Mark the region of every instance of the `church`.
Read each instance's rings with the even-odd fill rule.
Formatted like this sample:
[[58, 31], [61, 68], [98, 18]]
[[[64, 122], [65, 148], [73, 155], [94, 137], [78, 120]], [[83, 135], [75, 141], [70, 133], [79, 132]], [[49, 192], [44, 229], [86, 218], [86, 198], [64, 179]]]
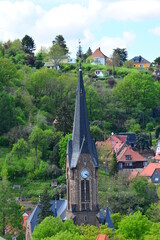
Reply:
[[73, 129], [72, 136], [72, 140], [68, 141], [66, 164], [67, 195], [67, 210], [66, 215], [67, 219], [73, 219], [74, 223], [80, 225], [83, 223], [87, 224], [98, 225], [97, 215], [99, 211], [98, 206], [98, 187], [97, 183], [98, 175], [98, 158], [95, 143], [91, 138], [88, 116], [86, 102], [83, 80], [81, 65], [80, 64], [79, 70], [79, 74], [75, 108]]
[[[53, 212], [55, 217], [59, 215], [64, 222], [67, 219], [72, 219], [75, 224], [79, 225], [83, 224], [87, 224], [99, 226], [99, 224], [103, 224], [107, 223], [109, 228], [114, 228], [113, 224], [110, 218], [110, 215], [108, 207], [105, 215], [101, 212], [98, 206], [98, 157], [95, 143], [91, 137], [88, 117], [85, 94], [81, 64], [79, 68], [78, 87], [77, 85], [76, 101], [72, 137], [68, 142], [66, 158], [66, 172], [67, 194], [67, 200], [63, 199], [59, 200], [52, 200], [51, 203], [52, 204], [51, 209]], [[27, 220], [26, 233], [26, 240], [32, 239], [32, 234], [37, 223], [37, 219], [40, 209], [38, 204], [35, 208], [32, 213]]]

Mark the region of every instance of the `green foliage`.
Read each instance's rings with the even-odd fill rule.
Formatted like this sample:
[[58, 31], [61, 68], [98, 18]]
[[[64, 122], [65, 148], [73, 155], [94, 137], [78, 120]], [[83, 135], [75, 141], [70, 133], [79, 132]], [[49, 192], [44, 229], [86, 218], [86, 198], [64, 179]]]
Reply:
[[121, 49], [122, 48], [116, 48], [115, 50], [114, 48], [113, 54], [114, 58], [115, 56], [119, 56], [120, 60], [120, 65], [122, 66], [125, 61], [127, 60], [127, 56], [128, 54], [125, 48]]
[[104, 134], [102, 130], [97, 126], [90, 126], [90, 130], [92, 139], [95, 139], [97, 141], [102, 141], [104, 138]]
[[[39, 225], [35, 227], [33, 234], [33, 240], [40, 240], [45, 238], [49, 239], [49, 237], [53, 237], [50, 239], [60, 239], [58, 235], [59, 235], [60, 232], [60, 236], [61, 235], [66, 237], [66, 234], [63, 232], [66, 232], [70, 234], [72, 236], [76, 235], [77, 237], [79, 232], [77, 227], [75, 226], [71, 220], [67, 220], [63, 223], [60, 217], [55, 218], [50, 216], [48, 217], [46, 217]], [[77, 238], [72, 238], [75, 239]]]
[[33, 52], [36, 48], [34, 41], [35, 40], [31, 39], [33, 38], [27, 35], [25, 35], [22, 40], [22, 46], [26, 54], [27, 53], [32, 54]]
[[60, 160], [59, 164], [62, 169], [65, 170], [66, 156], [66, 152], [68, 141], [68, 140], [72, 138], [72, 134], [66, 134], [64, 138], [63, 136], [62, 138], [59, 142], [59, 150]]
[[20, 139], [19, 139], [17, 143], [13, 145], [12, 152], [12, 154], [14, 154], [18, 156], [18, 158], [19, 158], [23, 157], [21, 156], [26, 157], [26, 155], [29, 149], [29, 147], [26, 141], [22, 138]]
[[10, 224], [11, 231], [15, 232], [13, 230], [20, 231], [22, 230], [22, 213], [20, 209], [20, 207], [12, 196], [11, 192], [10, 185], [7, 179], [7, 172], [6, 168], [4, 168], [2, 174], [2, 181], [0, 181], [0, 235], [3, 236], [5, 235], [5, 230], [8, 224], [9, 226]]
[[131, 214], [128, 216], [124, 217], [119, 224], [119, 227], [118, 232], [122, 234], [126, 239], [137, 240], [143, 240], [146, 233], [150, 230], [151, 226], [151, 221], [149, 221], [147, 217], [140, 212], [135, 212], [137, 213]]
[[0, 146], [9, 146], [9, 143], [8, 138], [7, 138], [4, 136], [0, 136]]
[[117, 174], [118, 172], [118, 168], [117, 159], [115, 151], [114, 151], [112, 155], [111, 161], [110, 164], [110, 174], [113, 176]]
[[73, 118], [72, 113], [70, 108], [66, 102], [63, 102], [59, 108], [56, 114], [56, 118], [57, 122], [56, 122], [55, 126], [57, 130], [63, 132], [65, 136], [67, 133], [71, 133], [72, 131]]
[[40, 210], [38, 214], [38, 223], [42, 223], [40, 222], [45, 219], [47, 217], [52, 215], [53, 217], [53, 213], [50, 209], [52, 205], [50, 202], [51, 198], [50, 200], [50, 194], [49, 196], [48, 190], [46, 187], [40, 197], [40, 201], [39, 206]]
[[66, 55], [69, 51], [67, 47], [66, 42], [63, 36], [62, 35], [58, 35], [54, 38], [56, 39], [52, 41], [53, 45], [53, 46], [57, 45], [60, 46], [64, 51]]
[[160, 125], [158, 125], [155, 129], [155, 137], [158, 138], [159, 138], [160, 130]]

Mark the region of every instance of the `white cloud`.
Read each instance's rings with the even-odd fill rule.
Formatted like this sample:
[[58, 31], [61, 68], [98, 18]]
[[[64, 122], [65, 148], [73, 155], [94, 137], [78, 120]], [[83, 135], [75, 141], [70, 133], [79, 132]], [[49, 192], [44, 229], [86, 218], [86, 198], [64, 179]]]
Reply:
[[155, 36], [160, 36], [160, 26], [157, 26], [157, 27], [150, 29], [149, 28], [149, 32], [153, 33]]
[[108, 56], [111, 56], [112, 52], [113, 54], [113, 49], [118, 48], [116, 47], [122, 48], [126, 48], [128, 52], [128, 49], [132, 44], [134, 41], [136, 37], [135, 34], [132, 34], [128, 32], [124, 32], [122, 36], [123, 37], [113, 37], [115, 38], [108, 37], [106, 36], [101, 39], [98, 41], [93, 43], [92, 46], [91, 45], [93, 51], [100, 47], [103, 53]]

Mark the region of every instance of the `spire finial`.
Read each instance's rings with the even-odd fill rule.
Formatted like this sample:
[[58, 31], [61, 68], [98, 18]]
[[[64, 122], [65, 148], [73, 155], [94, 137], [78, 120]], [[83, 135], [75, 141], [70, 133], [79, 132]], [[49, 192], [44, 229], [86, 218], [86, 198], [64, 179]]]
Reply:
[[78, 51], [79, 63], [81, 69], [81, 61], [82, 53], [81, 42], [79, 38], [79, 49]]

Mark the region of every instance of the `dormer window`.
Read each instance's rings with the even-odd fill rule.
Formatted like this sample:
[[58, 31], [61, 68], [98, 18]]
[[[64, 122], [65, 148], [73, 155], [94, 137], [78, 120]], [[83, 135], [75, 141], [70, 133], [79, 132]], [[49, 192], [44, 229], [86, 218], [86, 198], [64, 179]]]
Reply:
[[131, 160], [131, 158], [132, 160], [131, 155], [125, 155], [125, 159], [127, 160]]

